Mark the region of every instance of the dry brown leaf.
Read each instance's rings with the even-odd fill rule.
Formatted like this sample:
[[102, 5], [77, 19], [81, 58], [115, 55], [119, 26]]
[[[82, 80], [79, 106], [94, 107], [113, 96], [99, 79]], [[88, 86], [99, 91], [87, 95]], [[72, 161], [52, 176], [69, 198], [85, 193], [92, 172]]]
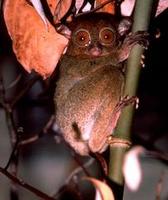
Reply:
[[[114, 2], [115, 1], [111, 2], [104, 6], [100, 9], [96, 12], [105, 12], [113, 14], [115, 14], [115, 9]], [[96, 7], [106, 2], [108, 0], [96, 0], [95, 3], [95, 7]]]
[[55, 23], [59, 23], [62, 17], [64, 17], [64, 16], [68, 11], [72, 3], [72, 0], [57, 0], [56, 8], [54, 12], [54, 21]]
[[48, 26], [47, 28], [42, 20], [36, 11], [32, 6], [28, 4], [26, 0], [5, 0], [4, 7], [4, 16], [8, 31], [10, 35], [13, 42], [13, 49], [15, 53], [18, 60], [29, 73], [33, 70], [37, 72], [45, 78], [49, 76], [54, 70], [58, 61], [59, 61], [61, 55], [68, 42], [68, 39], [61, 35], [56, 32], [54, 27], [48, 22]]
[[163, 12], [164, 10], [168, 8], [168, 1], [166, 0], [160, 0], [157, 8], [156, 16], [157, 16]]
[[96, 189], [96, 200], [100, 199], [101, 200], [115, 200], [114, 197], [113, 193], [110, 187], [105, 183], [97, 179], [88, 177], [86, 178], [84, 178], [84, 180], [88, 180], [89, 181], [93, 184]]
[[124, 0], [121, 5], [121, 11], [122, 15], [127, 16], [131, 16], [133, 9], [135, 5], [135, 0]]
[[77, 0], [75, 1], [76, 13], [78, 13], [78, 12], [82, 6], [84, 2], [84, 0]]
[[43, 7], [40, 0], [29, 0], [32, 4], [37, 12], [38, 13], [45, 24], [47, 27], [47, 19], [44, 12]]
[[54, 16], [55, 8], [56, 10], [56, 5], [57, 5], [59, 0], [47, 0], [47, 2], [53, 16]]
[[132, 191], [134, 191], [138, 190], [142, 180], [142, 170], [140, 162], [140, 155], [144, 154], [145, 150], [143, 147], [139, 146], [136, 146], [131, 149], [131, 150], [127, 152], [124, 158], [123, 166], [122, 167], [123, 173], [127, 187]]

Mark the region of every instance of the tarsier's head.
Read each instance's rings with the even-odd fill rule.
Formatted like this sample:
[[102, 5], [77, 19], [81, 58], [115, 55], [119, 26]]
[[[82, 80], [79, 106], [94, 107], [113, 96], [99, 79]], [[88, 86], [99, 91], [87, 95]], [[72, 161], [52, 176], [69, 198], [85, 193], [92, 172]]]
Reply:
[[120, 38], [130, 29], [131, 23], [130, 19], [126, 18], [125, 18], [121, 20], [117, 20], [113, 15], [106, 13], [90, 13], [92, 14], [88, 14], [77, 17], [70, 23], [68, 25], [69, 28], [72, 32], [71, 38], [69, 44], [67, 52], [68, 55], [75, 56], [79, 56], [83, 58], [98, 57], [104, 56], [110, 54], [116, 50], [120, 44]]

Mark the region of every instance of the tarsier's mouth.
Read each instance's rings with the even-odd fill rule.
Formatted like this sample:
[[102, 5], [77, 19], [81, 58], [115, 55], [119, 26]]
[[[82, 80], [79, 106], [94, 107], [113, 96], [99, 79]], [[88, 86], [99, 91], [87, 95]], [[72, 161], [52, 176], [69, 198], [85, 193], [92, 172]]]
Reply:
[[91, 56], [96, 57], [102, 56], [102, 49], [98, 47], [94, 47], [90, 49], [89, 52]]
[[102, 57], [106, 56], [110, 54], [109, 52], [105, 51], [98, 47], [94, 47], [92, 48], [86, 52], [85, 51], [85, 56], [86, 54], [88, 58], [88, 56], [91, 58], [95, 58]]

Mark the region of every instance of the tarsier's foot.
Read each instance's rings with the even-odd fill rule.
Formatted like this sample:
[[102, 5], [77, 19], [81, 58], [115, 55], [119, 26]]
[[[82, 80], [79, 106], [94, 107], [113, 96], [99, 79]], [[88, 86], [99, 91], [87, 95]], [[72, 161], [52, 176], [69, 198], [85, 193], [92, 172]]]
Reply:
[[[121, 112], [121, 111], [124, 107], [129, 105], [131, 104], [135, 104], [136, 109], [138, 107], [139, 99], [135, 96], [129, 97], [128, 95], [121, 98], [121, 99], [116, 106], [114, 110], [114, 116], [118, 115], [119, 116]], [[125, 139], [118, 138], [111, 135], [109, 136], [108, 137], [106, 142], [111, 146], [120, 146], [124, 147], [123, 146], [127, 148], [131, 146], [131, 142]], [[117, 119], [116, 122], [117, 124]]]
[[132, 104], [135, 104], [135, 107], [138, 108], [139, 101], [138, 97], [134, 96], [130, 97], [127, 95], [121, 98], [121, 99], [117, 104], [115, 108], [116, 112], [120, 111], [125, 107]]

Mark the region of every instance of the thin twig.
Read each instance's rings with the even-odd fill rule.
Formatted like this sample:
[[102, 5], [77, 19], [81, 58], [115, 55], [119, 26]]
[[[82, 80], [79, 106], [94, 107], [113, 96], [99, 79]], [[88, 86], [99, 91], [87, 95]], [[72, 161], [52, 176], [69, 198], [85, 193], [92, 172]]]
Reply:
[[108, 174], [108, 168], [107, 163], [103, 156], [101, 154], [97, 153], [90, 153], [90, 154], [94, 159], [95, 157], [95, 159], [99, 165], [101, 169], [103, 177], [106, 177]]
[[14, 144], [12, 152], [8, 161], [5, 167], [4, 168], [6, 171], [8, 169], [13, 159], [14, 156], [15, 158], [15, 154], [18, 148], [18, 143], [19, 145], [21, 133], [23, 133], [23, 129], [21, 126], [17, 131], [17, 135], [16, 136], [17, 138], [15, 144]]
[[39, 76], [35, 76], [35, 77], [28, 81], [28, 84], [27, 82], [24, 88], [14, 99], [10, 104], [10, 107], [13, 108], [14, 108], [14, 107], [18, 102], [30, 89], [34, 84], [34, 83], [40, 79], [40, 77]]
[[32, 143], [36, 141], [45, 134], [47, 134], [49, 129], [50, 129], [53, 124], [55, 117], [56, 116], [52, 115], [49, 120], [41, 131], [33, 136], [27, 139], [20, 141], [18, 145], [19, 147], [25, 145]]
[[58, 129], [58, 132], [60, 136], [61, 139], [62, 137], [62, 140], [69, 149], [71, 153], [71, 154], [76, 162], [83, 170], [86, 175], [86, 176], [90, 176], [89, 172], [87, 171], [84, 165], [80, 160], [78, 156], [78, 155], [70, 145], [66, 142], [62, 136], [61, 130]]
[[0, 173], [1, 173], [7, 177], [16, 184], [18, 184], [20, 186], [33, 193], [37, 196], [40, 197], [45, 200], [55, 200], [55, 199], [51, 197], [39, 190], [25, 182], [21, 179], [18, 178], [10, 173], [6, 170], [4, 168], [0, 167]]
[[[5, 110], [6, 120], [6, 121], [10, 136], [11, 148], [14, 149], [11, 157], [10, 155], [10, 158], [6, 166], [7, 167], [8, 167], [10, 163], [10, 167], [12, 174], [16, 175], [18, 170], [18, 150], [17, 152], [14, 148], [17, 141], [17, 131], [14, 120], [11, 106], [10, 105], [7, 101], [6, 99], [5, 88], [3, 82], [2, 74], [1, 72], [0, 81], [0, 91], [4, 110]], [[14, 182], [11, 183], [10, 192], [10, 196], [11, 200], [15, 198], [17, 200], [19, 199], [18, 193], [17, 186]]]
[[[76, 162], [83, 170], [87, 177], [88, 175], [90, 178], [90, 175], [88, 171], [86, 169], [84, 165], [80, 160], [78, 157], [78, 156], [75, 152], [71, 153], [73, 154], [73, 157]], [[73, 151], [72, 148], [71, 150]]]
[[12, 81], [6, 89], [7, 90], [8, 90], [16, 86], [21, 79], [22, 78], [22, 74], [20, 74], [14, 79], [16, 80]]
[[52, 115], [46, 125], [44, 126], [43, 131], [45, 133], [47, 133], [49, 129], [50, 127], [51, 129], [51, 127], [54, 123], [55, 119], [55, 115]]
[[[72, 172], [68, 177], [65, 182], [66, 185], [69, 184], [72, 179], [76, 176], [78, 176], [76, 175], [83, 171], [83, 169], [80, 165], [79, 167], [75, 168]], [[83, 167], [86, 168], [93, 164], [94, 160], [93, 158], [90, 158], [86, 163], [85, 162]]]
[[32, 143], [36, 141], [40, 138], [40, 134], [37, 134], [33, 136], [20, 142], [19, 143], [18, 145], [20, 146], [18, 147], [22, 146]]
[[[3, 107], [5, 107], [5, 102], [6, 104], [5, 100], [4, 96], [5, 98], [5, 91], [3, 83], [2, 74], [0, 77], [0, 102]], [[0, 72], [1, 74], [1, 70]]]
[[87, 14], [96, 12], [98, 10], [102, 8], [106, 5], [110, 3], [112, 3], [116, 1], [114, 0], [108, 0], [99, 5], [95, 8], [89, 11], [83, 12], [84, 13], [79, 13], [76, 15], [74, 16], [76, 17]]
[[[73, 182], [77, 182], [77, 176], [81, 173], [83, 172], [83, 168], [80, 166], [76, 168], [75, 168], [68, 177], [65, 181], [65, 183], [60, 187], [59, 191], [55, 194], [53, 196], [59, 199], [59, 197], [61, 194], [62, 193], [63, 193], [66, 188], [66, 186], [69, 187], [67, 186], [72, 184], [72, 180]], [[92, 165], [95, 160], [96, 159], [90, 158], [86, 163], [85, 162], [83, 167], [86, 168]]]
[[15, 144], [13, 148], [12, 152], [6, 165], [4, 169], [7, 170], [12, 162], [13, 158], [15, 157], [15, 153], [16, 153], [19, 141], [19, 139]]
[[168, 154], [160, 152], [155, 151], [151, 151], [147, 150], [146, 153], [147, 156], [149, 156], [162, 160], [167, 162], [168, 160]]
[[163, 182], [165, 173], [166, 172], [162, 171], [157, 185], [156, 190], [156, 200], [160, 200], [161, 198], [161, 193], [163, 186]]

